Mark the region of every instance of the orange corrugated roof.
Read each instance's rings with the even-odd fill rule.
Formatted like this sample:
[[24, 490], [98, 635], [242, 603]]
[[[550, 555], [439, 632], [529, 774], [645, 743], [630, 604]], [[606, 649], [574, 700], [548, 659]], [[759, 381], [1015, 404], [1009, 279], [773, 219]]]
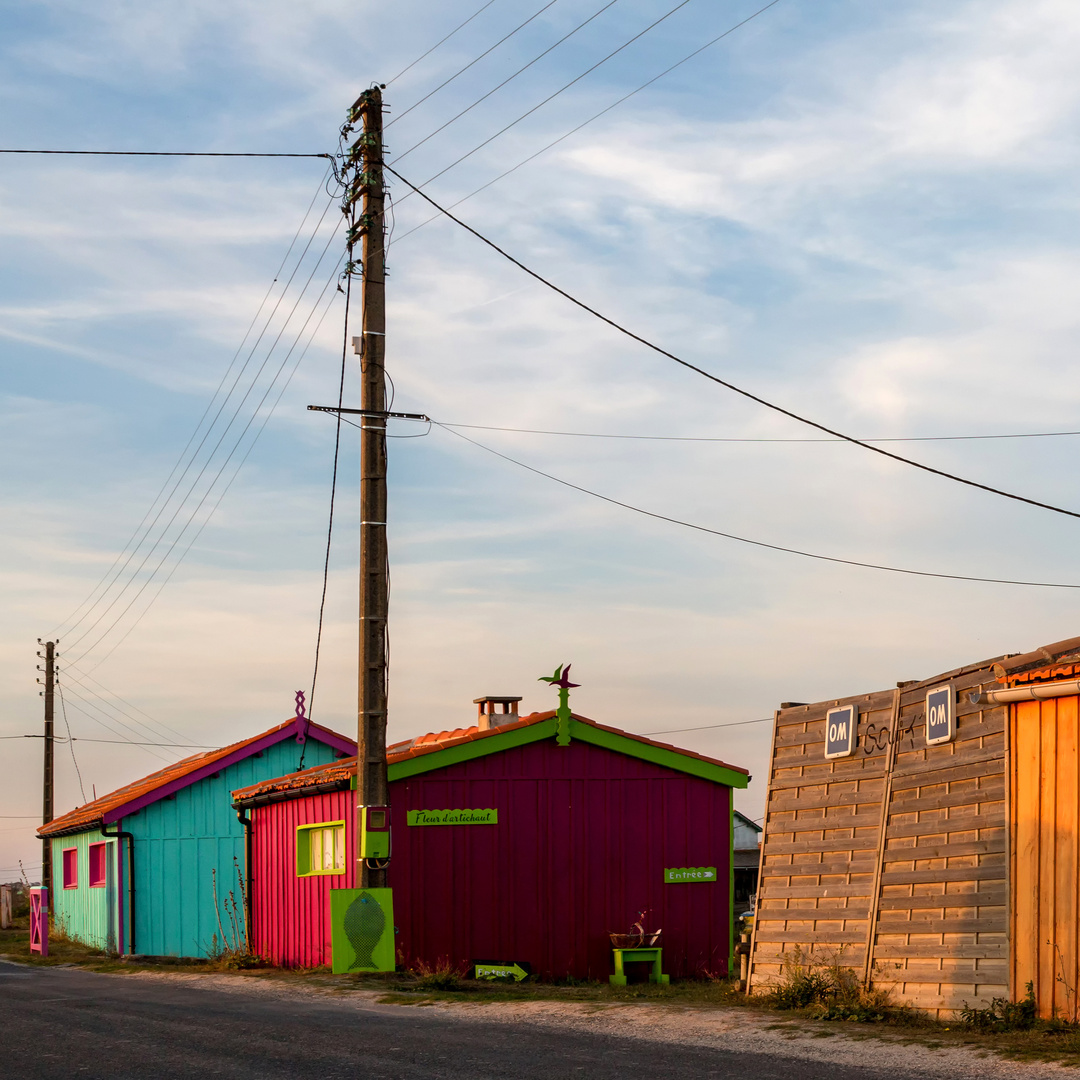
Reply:
[[[75, 831], [80, 825], [89, 828], [98, 825], [109, 811], [122, 806], [232, 755], [248, 746], [295, 726], [297, 720], [293, 718], [262, 733], [218, 749], [192, 755], [176, 763], [104, 795], [50, 822], [37, 830], [39, 836], [44, 837], [58, 833]], [[310, 734], [320, 730], [339, 739], [343, 738], [318, 724], [309, 722], [305, 730]]]
[[[552, 711], [529, 714], [510, 724], [503, 724], [484, 731], [475, 726], [425, 734], [412, 739], [398, 742], [387, 747], [387, 761], [388, 765], [433, 753], [453, 746], [488, 738], [510, 730], [526, 727], [552, 718], [556, 712]], [[356, 756], [260, 783], [233, 792], [234, 801], [240, 801], [261, 795], [303, 789], [329, 783], [343, 783], [355, 776]], [[645, 744], [673, 751], [682, 755], [748, 775], [748, 770], [683, 748], [598, 723], [574, 713], [574, 720]]]

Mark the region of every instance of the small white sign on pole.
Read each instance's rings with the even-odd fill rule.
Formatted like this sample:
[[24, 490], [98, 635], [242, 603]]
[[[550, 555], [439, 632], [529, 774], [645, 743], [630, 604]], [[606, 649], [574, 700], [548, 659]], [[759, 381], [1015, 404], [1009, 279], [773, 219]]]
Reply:
[[854, 752], [856, 730], [858, 723], [858, 706], [848, 705], [829, 710], [826, 715], [826, 728], [825, 759], [831, 759], [849, 756]]

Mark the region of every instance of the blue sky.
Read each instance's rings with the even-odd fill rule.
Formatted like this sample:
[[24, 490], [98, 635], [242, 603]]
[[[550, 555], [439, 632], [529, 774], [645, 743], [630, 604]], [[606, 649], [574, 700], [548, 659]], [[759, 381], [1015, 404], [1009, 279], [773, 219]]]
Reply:
[[[457, 208], [465, 220], [582, 299], [689, 360], [781, 404], [864, 438], [1073, 431], [1077, 424], [1077, 51], [1080, 15], [1066, 2], [877, 5], [786, 0]], [[72, 732], [87, 797], [150, 771], [184, 750], [95, 743], [100, 737], [219, 745], [287, 718], [295, 689], [310, 685], [334, 425], [304, 406], [335, 399], [343, 309], [333, 281], [338, 249], [320, 161], [0, 157], [0, 162], [0, 501], [2, 736], [41, 730], [34, 641], [59, 628]], [[809, 561], [652, 521], [553, 484], [440, 431], [391, 444], [392, 738], [470, 723], [480, 693], [523, 694], [526, 710], [552, 704], [536, 677], [571, 659], [579, 712], [632, 731], [690, 728], [768, 717], [779, 702], [855, 694], [1077, 634], [1076, 593], [916, 578]], [[82, 149], [332, 151], [345, 109], [370, 81], [392, 79], [481, 4], [211, 3], [32, 3], [0, 13], [0, 146]], [[598, 433], [787, 440], [815, 434], [671, 364], [574, 309], [423, 205], [398, 182], [389, 263], [388, 363], [399, 407], [449, 422]], [[461, 429], [480, 442], [574, 483], [660, 513], [764, 541], [846, 558], [943, 572], [1080, 584], [1073, 520], [936, 479], [846, 445], [814, 442], [674, 442], [591, 439]], [[560, 0], [412, 111], [407, 110], [543, 6], [499, 0], [388, 87], [388, 162], [422, 184], [675, 7], [655, 0], [619, 0], [462, 117], [454, 117], [605, 6]], [[430, 185], [433, 198], [458, 202], [752, 13], [761, 4], [693, 1]], [[251, 418], [253, 426], [172, 553], [150, 577], [175, 531], [106, 616], [101, 604], [74, 629], [71, 618], [151, 507], [233, 360], [249, 356], [248, 376], [267, 361], [222, 449]], [[1074, 437], [898, 444], [925, 463], [1067, 507], [1080, 507]], [[357, 441], [346, 428], [317, 719], [346, 732], [354, 725]], [[34, 814], [39, 806], [40, 741], [4, 739], [2, 815]], [[680, 733], [677, 741], [764, 774], [768, 724]], [[0, 820], [0, 877], [40, 852], [18, 817]], [[58, 753], [58, 810], [83, 801], [66, 745]], [[739, 805], [758, 817], [764, 793], [755, 782]], [[205, 491], [197, 483], [175, 526], [187, 521]]]

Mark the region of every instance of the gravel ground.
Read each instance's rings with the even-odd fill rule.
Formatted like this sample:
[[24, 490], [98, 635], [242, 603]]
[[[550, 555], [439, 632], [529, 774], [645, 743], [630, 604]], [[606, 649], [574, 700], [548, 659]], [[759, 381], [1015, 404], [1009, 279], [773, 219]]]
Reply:
[[[1051, 1063], [1007, 1061], [981, 1050], [947, 1047], [937, 1049], [907, 1042], [901, 1036], [841, 1023], [779, 1022], [774, 1014], [761, 1014], [749, 1010], [645, 1004], [610, 1004], [545, 1001], [478, 1003], [440, 1001], [423, 1005], [382, 1005], [379, 1009], [423, 1009], [465, 1024], [501, 1024], [565, 1030], [584, 1035], [600, 1035], [739, 1053], [760, 1054], [851, 1068], [869, 1068], [900, 1077], [947, 1078], [951, 1080], [1032, 1080], [1078, 1076], [1076, 1069]], [[370, 1009], [384, 993], [321, 987], [289, 981], [218, 974], [144, 973], [132, 973], [126, 978], [192, 982], [223, 992], [288, 999], [299, 996], [330, 997], [342, 1004], [351, 1001]]]

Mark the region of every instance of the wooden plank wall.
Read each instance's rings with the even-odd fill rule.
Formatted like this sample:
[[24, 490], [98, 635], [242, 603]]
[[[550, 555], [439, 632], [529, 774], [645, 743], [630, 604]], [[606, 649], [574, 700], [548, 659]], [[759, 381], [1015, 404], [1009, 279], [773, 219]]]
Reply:
[[[780, 975], [784, 956], [797, 946], [824, 960], [835, 955], [900, 1000], [939, 1016], [969, 1005], [984, 1005], [1008, 992], [1005, 708], [969, 704], [968, 690], [998, 685], [986, 662], [886, 692], [784, 710], [778, 714], [767, 802], [757, 920], [751, 958], [751, 991], [760, 992]], [[926, 746], [924, 704], [927, 689], [949, 682], [957, 691], [957, 737], [950, 743]], [[824, 716], [829, 707], [855, 702], [861, 709], [855, 755], [830, 762], [824, 759]]]
[[1080, 797], [1080, 739], [1078, 735], [1079, 697], [1071, 696], [1047, 700], [1016, 703], [1012, 716], [1012, 875], [1018, 886], [1013, 911], [1012, 984], [1022, 996], [1029, 981], [1033, 984], [1040, 1015], [1077, 1019], [1077, 987], [1080, 976], [1078, 945], [1080, 851], [1078, 847], [1078, 801]]
[[[763, 837], [762, 858], [750, 976], [751, 989], [760, 989], [779, 978], [784, 958], [796, 948], [825, 960], [834, 956], [860, 971], [864, 968], [880, 828], [888, 740], [878, 734], [889, 730], [894, 694], [889, 691], [783, 710], [777, 714]], [[824, 758], [825, 716], [829, 708], [856, 702], [861, 712], [854, 755], [829, 761]]]

